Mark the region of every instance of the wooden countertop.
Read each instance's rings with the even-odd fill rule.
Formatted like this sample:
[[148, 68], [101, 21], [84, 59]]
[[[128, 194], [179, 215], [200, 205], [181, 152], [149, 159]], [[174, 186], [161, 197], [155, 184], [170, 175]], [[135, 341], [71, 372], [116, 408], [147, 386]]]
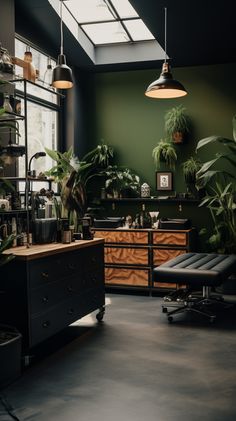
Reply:
[[96, 238], [92, 240], [77, 240], [68, 244], [59, 243], [39, 244], [33, 245], [28, 248], [25, 246], [16, 247], [8, 249], [3, 254], [14, 254], [18, 260], [31, 260], [64, 252], [77, 250], [83, 248], [90, 247], [95, 245], [104, 243], [104, 238]]

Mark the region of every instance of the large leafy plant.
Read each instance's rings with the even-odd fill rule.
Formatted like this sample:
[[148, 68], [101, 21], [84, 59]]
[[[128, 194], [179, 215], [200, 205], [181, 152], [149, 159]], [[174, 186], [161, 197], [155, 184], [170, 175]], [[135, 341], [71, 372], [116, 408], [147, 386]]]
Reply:
[[0, 241], [0, 267], [6, 264], [11, 261], [14, 257], [14, 255], [12, 254], [3, 254], [3, 252], [12, 246], [13, 240], [15, 237], [13, 233], [6, 238]]
[[103, 171], [108, 165], [113, 156], [113, 149], [109, 146], [103, 143], [102, 143], [83, 157], [81, 161], [74, 155], [72, 148], [62, 154], [62, 152], [50, 150], [46, 148], [45, 149], [47, 153], [56, 163], [46, 174], [53, 177], [55, 181], [59, 183], [61, 200], [64, 207], [68, 212], [75, 212], [79, 217], [83, 216], [87, 206], [87, 196], [86, 191], [88, 182], [94, 177], [103, 174]]
[[104, 175], [106, 176], [105, 187], [107, 193], [113, 196], [115, 195], [119, 196], [134, 197], [138, 196], [140, 192], [140, 177], [128, 168], [126, 167], [111, 166], [107, 166], [109, 167], [104, 171]]
[[[209, 235], [208, 242], [212, 249], [222, 253], [236, 253], [236, 167], [236, 115], [232, 119], [233, 127], [233, 140], [219, 136], [213, 136], [200, 140], [197, 145], [197, 151], [203, 149], [212, 144], [218, 144], [223, 146], [223, 151], [216, 153], [214, 158], [209, 161], [204, 162], [197, 174], [197, 184], [198, 188], [202, 187], [206, 188], [206, 195], [199, 206], [206, 206], [210, 211], [213, 222], [213, 232]], [[202, 233], [208, 233], [205, 228]]]

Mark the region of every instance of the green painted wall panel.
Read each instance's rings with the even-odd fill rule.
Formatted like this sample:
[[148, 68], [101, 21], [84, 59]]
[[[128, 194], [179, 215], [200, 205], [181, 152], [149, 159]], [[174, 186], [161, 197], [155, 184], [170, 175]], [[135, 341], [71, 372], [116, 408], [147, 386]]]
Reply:
[[[180, 104], [185, 106], [193, 124], [193, 129], [187, 144], [175, 145], [178, 156], [178, 162], [174, 176], [174, 189], [178, 192], [186, 191], [182, 170], [181, 163], [194, 154], [197, 141], [205, 137], [215, 134], [232, 138], [232, 127], [231, 120], [236, 111], [236, 64], [178, 68], [172, 70], [173, 76], [183, 83], [188, 92], [187, 96], [179, 99], [165, 100], [158, 100], [147, 98], [144, 94], [146, 87], [159, 76], [160, 69], [135, 71], [102, 73], [95, 76], [96, 103], [96, 141], [103, 139], [114, 147], [118, 163], [130, 167], [140, 175], [142, 180], [151, 185], [153, 196], [158, 194], [155, 190], [155, 169], [151, 154], [154, 147], [160, 138], [165, 137], [164, 128], [164, 115], [167, 109]], [[202, 210], [192, 206], [189, 210], [189, 216], [199, 228], [203, 225]], [[204, 152], [202, 156], [210, 159], [217, 149], [213, 148], [209, 153]], [[171, 204], [169, 215], [181, 217]], [[205, 210], [205, 222], [209, 224], [209, 218]]]

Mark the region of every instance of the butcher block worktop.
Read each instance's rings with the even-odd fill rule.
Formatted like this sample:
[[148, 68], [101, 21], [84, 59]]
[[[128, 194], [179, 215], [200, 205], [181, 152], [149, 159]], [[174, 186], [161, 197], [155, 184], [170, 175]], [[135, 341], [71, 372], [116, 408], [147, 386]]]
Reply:
[[79, 240], [72, 242], [68, 244], [59, 243], [39, 244], [33, 245], [29, 247], [23, 246], [11, 248], [6, 250], [3, 254], [13, 254], [20, 260], [31, 260], [39, 258], [69, 251], [77, 250], [81, 248], [89, 247], [93, 245], [104, 243], [104, 238], [97, 238], [92, 240]]

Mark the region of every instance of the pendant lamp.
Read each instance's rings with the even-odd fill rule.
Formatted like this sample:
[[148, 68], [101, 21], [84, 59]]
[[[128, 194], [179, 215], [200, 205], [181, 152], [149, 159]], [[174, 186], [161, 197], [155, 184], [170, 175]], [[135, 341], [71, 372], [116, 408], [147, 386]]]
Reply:
[[72, 87], [73, 85], [72, 71], [71, 68], [66, 65], [66, 58], [63, 52], [63, 30], [62, 9], [62, 0], [60, 0], [60, 28], [61, 38], [60, 53], [58, 57], [58, 62], [57, 66], [53, 69], [52, 80], [52, 86], [59, 89], [68, 89]]
[[162, 66], [162, 70], [159, 78], [149, 85], [145, 93], [145, 95], [152, 98], [163, 99], [178, 98], [187, 95], [187, 92], [182, 84], [173, 78], [170, 70], [170, 66], [167, 60], [167, 35], [166, 37], [167, 31], [167, 8], [164, 8], [165, 12], [165, 58], [164, 62]]

